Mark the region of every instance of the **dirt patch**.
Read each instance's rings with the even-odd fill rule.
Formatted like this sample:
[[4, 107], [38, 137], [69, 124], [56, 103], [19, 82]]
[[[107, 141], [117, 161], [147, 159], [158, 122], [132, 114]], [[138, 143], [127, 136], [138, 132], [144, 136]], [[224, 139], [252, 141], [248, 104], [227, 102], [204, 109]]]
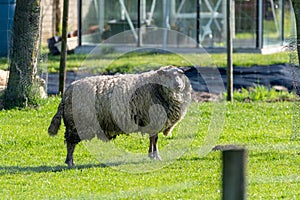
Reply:
[[192, 101], [197, 102], [216, 102], [222, 100], [222, 95], [220, 94], [216, 94], [205, 92], [198, 92], [193, 90], [191, 95], [192, 97]]

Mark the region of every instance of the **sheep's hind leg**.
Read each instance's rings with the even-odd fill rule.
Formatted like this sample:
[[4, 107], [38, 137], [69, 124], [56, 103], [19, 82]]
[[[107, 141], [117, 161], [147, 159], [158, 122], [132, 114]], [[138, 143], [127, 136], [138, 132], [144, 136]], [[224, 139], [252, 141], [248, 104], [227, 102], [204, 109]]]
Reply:
[[158, 134], [153, 134], [155, 135], [150, 135], [149, 140], [150, 138], [150, 142], [148, 156], [149, 158], [158, 160], [162, 160], [159, 154], [157, 140], [158, 142]]
[[75, 166], [74, 160], [73, 159], [73, 155], [75, 148], [76, 144], [67, 142], [67, 155], [65, 163], [69, 166], [67, 167], [71, 167]]

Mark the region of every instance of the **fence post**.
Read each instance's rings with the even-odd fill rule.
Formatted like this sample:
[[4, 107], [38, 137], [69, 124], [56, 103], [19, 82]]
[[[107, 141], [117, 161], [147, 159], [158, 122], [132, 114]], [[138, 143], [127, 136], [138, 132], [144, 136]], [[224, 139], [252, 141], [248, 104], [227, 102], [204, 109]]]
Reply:
[[227, 101], [233, 102], [233, 60], [232, 56], [233, 52], [233, 46], [232, 29], [233, 24], [232, 11], [233, 7], [231, 6], [233, 5], [232, 2], [234, 0], [227, 0], [226, 14], [227, 40]]
[[246, 193], [245, 188], [246, 182], [245, 178], [246, 156], [246, 150], [242, 148], [235, 148], [237, 149], [233, 149], [222, 151], [223, 165], [223, 186], [222, 184], [223, 191], [222, 195], [223, 193], [222, 199], [225, 200], [244, 200], [246, 195], [244, 194]]

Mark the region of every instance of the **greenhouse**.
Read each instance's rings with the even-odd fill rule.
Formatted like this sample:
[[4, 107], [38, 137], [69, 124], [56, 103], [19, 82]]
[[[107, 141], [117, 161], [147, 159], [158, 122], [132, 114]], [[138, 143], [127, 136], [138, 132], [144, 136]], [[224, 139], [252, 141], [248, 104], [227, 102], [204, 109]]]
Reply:
[[[81, 47], [97, 45], [111, 37], [124, 32], [128, 33], [128, 37], [123, 40], [109, 40], [109, 43], [122, 46], [127, 44], [144, 47], [150, 46], [163, 45], [162, 43], [166, 43], [174, 45], [178, 48], [194, 48], [201, 47], [212, 50], [224, 50], [226, 46], [226, 0], [164, 0], [160, 1], [152, 0], [89, 0], [85, 1], [79, 0], [79, 48]], [[295, 36], [295, 22], [294, 15], [290, 0], [234, 0], [233, 5], [234, 9], [232, 9], [233, 23], [232, 29], [233, 35], [233, 46], [235, 50], [261, 51], [271, 49], [281, 48]], [[161, 29], [173, 30], [181, 34], [174, 34], [162, 35]], [[193, 41], [194, 42], [187, 41], [186, 37]], [[178, 36], [184, 35], [183, 39]]]

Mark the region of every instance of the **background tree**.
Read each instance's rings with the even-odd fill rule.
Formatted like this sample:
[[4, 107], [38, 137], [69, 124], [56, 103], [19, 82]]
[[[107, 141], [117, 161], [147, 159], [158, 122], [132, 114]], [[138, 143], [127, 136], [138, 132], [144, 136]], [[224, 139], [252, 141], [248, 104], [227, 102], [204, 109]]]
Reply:
[[300, 62], [300, 1], [298, 0], [292, 0], [293, 7], [295, 15], [296, 21], [297, 38], [296, 42], [298, 54], [298, 62]]
[[61, 15], [60, 4], [60, 0], [53, 0], [53, 4], [55, 15], [55, 27], [56, 35], [60, 35], [61, 33]]
[[39, 92], [39, 86], [37, 78], [37, 68], [40, 37], [40, 19], [41, 13], [40, 4], [40, 0], [17, 0], [16, 3], [13, 31], [13, 43], [10, 52], [10, 61], [9, 68], [10, 74], [7, 88], [4, 94], [3, 104], [6, 109], [17, 107], [25, 107], [36, 103], [35, 101]]

